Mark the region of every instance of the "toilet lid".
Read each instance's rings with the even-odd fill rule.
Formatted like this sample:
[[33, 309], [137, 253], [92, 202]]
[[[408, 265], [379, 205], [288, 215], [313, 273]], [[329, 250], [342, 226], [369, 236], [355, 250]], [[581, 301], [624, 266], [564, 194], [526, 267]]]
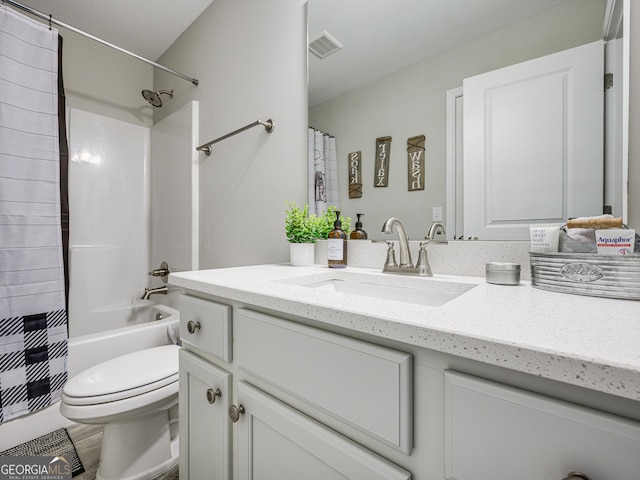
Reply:
[[114, 400], [114, 395], [121, 398], [133, 395], [139, 395], [158, 388], [178, 380], [178, 359], [179, 345], [165, 345], [135, 352], [117, 357], [89, 368], [70, 379], [63, 388], [63, 392], [66, 396], [87, 399], [92, 397], [109, 396], [110, 401]]

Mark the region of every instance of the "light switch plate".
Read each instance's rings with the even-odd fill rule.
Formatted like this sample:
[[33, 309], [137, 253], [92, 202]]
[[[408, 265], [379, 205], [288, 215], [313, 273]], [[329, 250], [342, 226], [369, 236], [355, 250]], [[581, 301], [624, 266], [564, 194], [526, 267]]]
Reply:
[[442, 207], [433, 207], [432, 212], [432, 219], [434, 222], [438, 222], [442, 221]]

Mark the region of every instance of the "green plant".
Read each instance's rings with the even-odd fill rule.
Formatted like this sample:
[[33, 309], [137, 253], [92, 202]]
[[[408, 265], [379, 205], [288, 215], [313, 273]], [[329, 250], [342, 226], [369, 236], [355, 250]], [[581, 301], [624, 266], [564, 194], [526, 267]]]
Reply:
[[[319, 221], [318, 238], [323, 239], [327, 239], [330, 233], [334, 227], [334, 223], [336, 219], [336, 215], [337, 207], [330, 205], [325, 213], [319, 217]], [[342, 224], [342, 228], [345, 232], [348, 238], [350, 231], [350, 226], [351, 218], [340, 215], [340, 220]]]
[[286, 208], [285, 231], [287, 240], [291, 243], [315, 243], [319, 236], [320, 218], [315, 215], [309, 215], [307, 203], [302, 209], [293, 202], [286, 201], [287, 209]]

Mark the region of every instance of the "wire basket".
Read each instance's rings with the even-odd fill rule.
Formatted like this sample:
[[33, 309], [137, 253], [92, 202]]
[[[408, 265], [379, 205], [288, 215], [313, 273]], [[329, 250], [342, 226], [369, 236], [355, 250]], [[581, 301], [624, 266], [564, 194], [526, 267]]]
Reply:
[[546, 253], [530, 252], [531, 274], [531, 282], [533, 287], [556, 292], [601, 297], [636, 300], [640, 300], [640, 255], [605, 255], [589, 253]]

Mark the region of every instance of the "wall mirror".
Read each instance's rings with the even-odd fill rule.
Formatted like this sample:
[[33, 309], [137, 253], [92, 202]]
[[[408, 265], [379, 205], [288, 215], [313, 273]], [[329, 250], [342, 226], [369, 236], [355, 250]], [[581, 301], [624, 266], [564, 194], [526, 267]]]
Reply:
[[[622, 49], [624, 0], [487, 0], [482, 2], [439, 0], [349, 0], [308, 0], [308, 33], [310, 42], [320, 36], [326, 41], [337, 40], [343, 47], [322, 59], [309, 52], [309, 125], [336, 137], [341, 209], [355, 220], [355, 213], [364, 213], [365, 229], [373, 239], [383, 238], [380, 228], [385, 219], [392, 216], [400, 217], [412, 240], [422, 240], [437, 213], [442, 211], [442, 222], [449, 220], [453, 188], [447, 185], [447, 155], [455, 148], [447, 134], [447, 93], [461, 87], [464, 79], [599, 40], [605, 39], [606, 72], [615, 71], [614, 89], [605, 91], [607, 126], [604, 153], [617, 160], [606, 166], [603, 204], [613, 205], [614, 216], [626, 216], [626, 199], [622, 187], [626, 181], [626, 135], [624, 127], [625, 97], [623, 79], [625, 55]], [[408, 191], [407, 138], [425, 134], [425, 189], [417, 191]], [[392, 136], [390, 155], [388, 188], [374, 188], [374, 162], [376, 137]], [[347, 155], [358, 150], [362, 156], [362, 197], [349, 199]], [[461, 174], [458, 184], [475, 181]]]

